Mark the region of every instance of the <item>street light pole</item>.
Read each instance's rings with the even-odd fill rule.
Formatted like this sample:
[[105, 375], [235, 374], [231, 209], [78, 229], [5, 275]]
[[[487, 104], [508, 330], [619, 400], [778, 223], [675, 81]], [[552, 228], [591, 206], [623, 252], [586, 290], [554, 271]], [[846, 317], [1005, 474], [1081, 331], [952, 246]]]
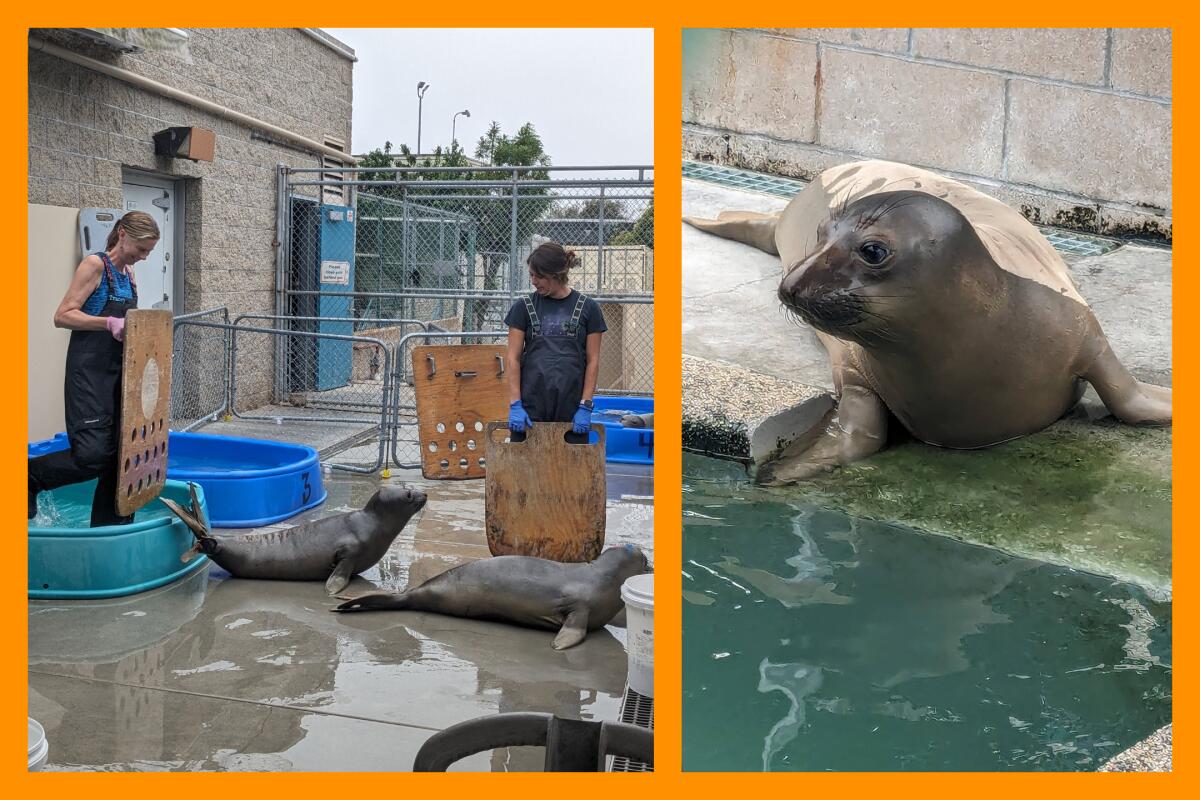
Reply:
[[424, 93], [429, 88], [430, 84], [420, 80], [417, 85], [417, 95], [419, 100], [418, 121], [418, 134], [416, 155], [421, 155], [421, 122], [423, 98]]
[[462, 115], [470, 119], [470, 113], [468, 109], [455, 113], [452, 119], [452, 140], [451, 147], [453, 150], [454, 143], [456, 142], [455, 129], [457, 116]]

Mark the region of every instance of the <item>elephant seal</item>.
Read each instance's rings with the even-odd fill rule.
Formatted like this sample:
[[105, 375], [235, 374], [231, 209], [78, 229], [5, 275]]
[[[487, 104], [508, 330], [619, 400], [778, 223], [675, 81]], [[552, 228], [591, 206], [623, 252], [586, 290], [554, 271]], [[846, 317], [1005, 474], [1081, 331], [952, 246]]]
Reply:
[[342, 591], [353, 576], [377, 563], [407, 523], [426, 503], [425, 494], [398, 484], [385, 485], [378, 490], [361, 510], [331, 516], [290, 528], [242, 535], [212, 535], [201, 513], [194, 484], [190, 484], [192, 509], [186, 509], [166, 498], [158, 498], [191, 529], [197, 540], [196, 547], [184, 556], [185, 561], [197, 552], [202, 552], [235, 577], [286, 580], [326, 580], [326, 590], [330, 595]]
[[777, 294], [786, 308], [814, 328], [830, 359], [837, 405], [822, 425], [791, 444], [756, 476], [761, 483], [782, 484], [805, 479], [833, 466], [865, 458], [885, 445], [889, 412], [918, 439], [934, 445], [963, 449], [986, 447], [1041, 430], [1063, 416], [1077, 401], [1089, 381], [1111, 413], [1129, 424], [1170, 424], [1171, 390], [1137, 381], [1117, 359], [1091, 310], [1075, 288], [1065, 262], [1038, 230], [1014, 209], [963, 184], [912, 166], [867, 160], [827, 169], [780, 213], [723, 212], [716, 220], [684, 219], [704, 231], [752, 245], [779, 256], [785, 271]]
[[651, 571], [644, 553], [632, 544], [606, 549], [591, 563], [565, 563], [525, 556], [500, 556], [478, 560], [455, 567], [412, 589], [399, 593], [375, 592], [352, 598], [338, 606], [334, 611], [402, 610], [425, 611], [454, 616], [506, 622], [524, 626], [558, 631], [552, 646], [559, 651], [583, 642], [589, 631], [601, 628], [617, 614], [623, 604], [620, 594], [621, 585], [629, 577]]

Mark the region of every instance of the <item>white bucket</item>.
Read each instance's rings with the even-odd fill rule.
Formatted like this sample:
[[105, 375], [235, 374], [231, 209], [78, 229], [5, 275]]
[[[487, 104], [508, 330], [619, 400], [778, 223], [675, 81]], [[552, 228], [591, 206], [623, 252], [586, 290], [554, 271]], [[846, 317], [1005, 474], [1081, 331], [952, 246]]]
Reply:
[[627, 609], [626, 618], [628, 661], [628, 676], [627, 681], [629, 688], [643, 696], [652, 698], [654, 694], [653, 673], [653, 640], [654, 624], [653, 601], [654, 590], [652, 574], [642, 574], [627, 579], [622, 586], [621, 595]]
[[48, 758], [48, 745], [43, 727], [33, 718], [28, 718], [28, 771], [39, 771]]

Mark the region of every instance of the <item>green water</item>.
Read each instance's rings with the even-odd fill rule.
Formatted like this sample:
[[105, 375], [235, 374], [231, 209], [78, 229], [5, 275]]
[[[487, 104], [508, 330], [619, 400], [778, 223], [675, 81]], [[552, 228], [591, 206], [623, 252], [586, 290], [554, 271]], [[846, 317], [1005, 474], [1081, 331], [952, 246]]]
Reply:
[[[41, 492], [38, 498], [38, 512], [35, 518], [29, 521], [29, 526], [39, 528], [67, 528], [86, 529], [90, 527], [91, 511], [96, 482], [94, 480], [59, 488], [53, 491]], [[164, 504], [155, 500], [135, 512], [134, 524], [161, 517], [171, 517], [172, 514]]]
[[684, 456], [683, 761], [685, 770], [769, 771], [956, 770], [1090, 770], [1171, 720], [1171, 605], [1155, 602], [1132, 585], [831, 511], [748, 487], [737, 465]]

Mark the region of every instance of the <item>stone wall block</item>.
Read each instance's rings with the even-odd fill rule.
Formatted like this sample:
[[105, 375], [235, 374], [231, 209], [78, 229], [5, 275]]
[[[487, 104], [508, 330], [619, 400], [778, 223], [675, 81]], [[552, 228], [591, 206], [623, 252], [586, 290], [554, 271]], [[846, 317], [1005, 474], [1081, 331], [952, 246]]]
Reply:
[[703, 29], [683, 30], [683, 62], [682, 67], [683, 121], [713, 127], [724, 127], [729, 114], [728, 103], [727, 77], [731, 52], [730, 33], [724, 31]]
[[1022, 74], [1098, 86], [1103, 84], [1107, 31], [1103, 29], [1065, 29], [1032, 28], [1028, 29], [914, 29], [914, 55]]
[[1172, 97], [1172, 39], [1170, 29], [1113, 29], [1112, 55], [1110, 73], [1111, 87], [1137, 93], [1168, 98]]
[[741, 132], [758, 133], [785, 140], [812, 142], [815, 137], [815, 103], [816, 45], [753, 33], [734, 32], [731, 38], [731, 79], [732, 83], [731, 112], [725, 127]]
[[1169, 209], [1171, 201], [1171, 109], [1157, 102], [1127, 98], [1101, 92], [1015, 80], [1011, 83], [1008, 158], [1008, 180], [1105, 200]]
[[861, 48], [893, 52], [907, 52], [908, 46], [909, 28], [875, 29], [851, 28], [826, 28], [812, 29], [790, 28], [772, 28], [767, 30], [778, 35], [793, 38], [856, 46]]
[[821, 102], [820, 145], [869, 156], [984, 176], [998, 176], [1001, 164], [1004, 118], [1004, 79], [995, 75], [880, 56], [828, 49], [823, 58], [824, 88]]

